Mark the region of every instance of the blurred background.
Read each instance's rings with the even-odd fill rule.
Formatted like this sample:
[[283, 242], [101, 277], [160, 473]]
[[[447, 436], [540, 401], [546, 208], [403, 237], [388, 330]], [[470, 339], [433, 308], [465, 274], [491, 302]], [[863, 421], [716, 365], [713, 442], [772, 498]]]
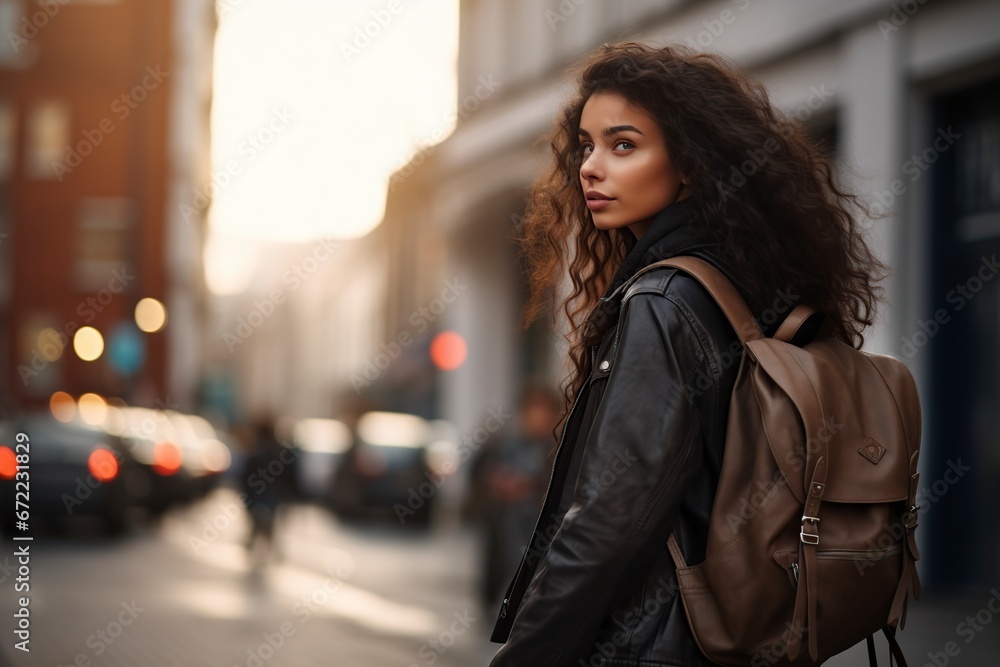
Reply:
[[[727, 55], [766, 85], [775, 103], [823, 141], [848, 183], [888, 216], [866, 227], [895, 272], [865, 350], [903, 358], [918, 379], [923, 409], [921, 552], [922, 602], [912, 605], [900, 640], [912, 664], [995, 665], [1000, 652], [1000, 543], [996, 510], [1000, 490], [1000, 191], [1000, 3], [989, 0], [629, 0], [363, 0], [0, 0], [0, 530], [0, 660], [19, 665], [484, 665], [499, 646], [488, 643], [498, 603], [530, 532], [547, 476], [548, 431], [559, 416], [553, 394], [563, 377], [565, 321], [541, 319], [525, 332], [517, 324], [527, 288], [510, 234], [522, 215], [527, 188], [550, 157], [543, 137], [573, 85], [562, 72], [602, 43], [627, 39], [680, 44]], [[20, 432], [30, 438], [30, 510], [24, 523], [14, 503]], [[827, 664], [865, 664], [862, 651], [850, 651]]]

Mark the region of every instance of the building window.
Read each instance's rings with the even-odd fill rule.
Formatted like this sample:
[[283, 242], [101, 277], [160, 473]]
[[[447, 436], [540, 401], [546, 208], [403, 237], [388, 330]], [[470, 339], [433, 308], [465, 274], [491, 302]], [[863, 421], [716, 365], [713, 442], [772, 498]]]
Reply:
[[131, 226], [131, 207], [128, 200], [121, 198], [91, 198], [80, 201], [77, 215], [74, 270], [74, 286], [78, 291], [89, 292], [100, 290], [105, 287], [115, 271], [129, 266], [129, 233]]
[[60, 101], [46, 101], [34, 105], [27, 117], [27, 141], [25, 158], [26, 162], [25, 167], [27, 177], [35, 179], [55, 179], [57, 174], [53, 164], [63, 161], [70, 138], [71, 113], [69, 105]]

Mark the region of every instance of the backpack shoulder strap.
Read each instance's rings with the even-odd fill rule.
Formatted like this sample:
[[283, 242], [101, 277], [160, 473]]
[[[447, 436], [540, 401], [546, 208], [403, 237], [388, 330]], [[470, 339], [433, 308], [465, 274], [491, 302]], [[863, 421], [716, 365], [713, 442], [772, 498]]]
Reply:
[[780, 325], [773, 337], [784, 342], [794, 344], [800, 347], [809, 341], [817, 337], [834, 336], [831, 320], [824, 313], [804, 304], [796, 306]]
[[706, 261], [693, 256], [681, 256], [658, 261], [647, 266], [642, 271], [663, 266], [677, 268], [689, 274], [701, 283], [720, 306], [745, 348], [748, 342], [764, 338], [764, 334], [742, 296], [723, 273]]

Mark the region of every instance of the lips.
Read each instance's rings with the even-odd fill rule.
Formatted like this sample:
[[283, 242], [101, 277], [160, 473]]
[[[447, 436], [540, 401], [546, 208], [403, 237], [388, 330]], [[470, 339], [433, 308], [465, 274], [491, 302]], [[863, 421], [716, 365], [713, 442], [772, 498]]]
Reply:
[[586, 202], [589, 209], [593, 211], [601, 209], [605, 207], [614, 201], [614, 198], [609, 197], [597, 191], [591, 191], [586, 194]]

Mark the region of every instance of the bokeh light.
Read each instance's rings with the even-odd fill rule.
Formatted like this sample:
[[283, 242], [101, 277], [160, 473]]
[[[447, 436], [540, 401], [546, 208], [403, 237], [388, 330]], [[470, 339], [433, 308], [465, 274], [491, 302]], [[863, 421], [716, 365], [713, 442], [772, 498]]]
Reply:
[[167, 319], [166, 309], [163, 303], [154, 298], [147, 297], [140, 300], [135, 307], [135, 321], [139, 329], [147, 333], [154, 333], [160, 330], [165, 326]]
[[76, 403], [71, 395], [63, 391], [56, 391], [50, 396], [49, 403], [50, 410], [54, 418], [62, 422], [71, 422], [75, 418], [77, 409]]
[[107, 403], [103, 397], [97, 394], [91, 393], [86, 393], [80, 396], [78, 403], [78, 407], [82, 420], [87, 423], [95, 426], [103, 423], [107, 415]]
[[182, 462], [182, 455], [180, 450], [174, 443], [166, 441], [158, 442], [154, 447], [154, 462], [153, 467], [154, 471], [161, 475], [168, 476], [175, 473], [180, 469]]
[[6, 446], [0, 446], [0, 479], [13, 479], [16, 475], [17, 469], [16, 456], [12, 449]]
[[85, 326], [78, 330], [75, 335], [73, 340], [74, 350], [79, 358], [85, 361], [93, 361], [100, 357], [103, 353], [104, 347], [104, 342], [103, 337], [99, 331], [93, 327]]
[[113, 453], [106, 449], [101, 448], [93, 451], [88, 458], [88, 468], [91, 474], [100, 482], [106, 482], [114, 479], [117, 475], [119, 467], [116, 459]]
[[460, 334], [450, 331], [445, 331], [436, 335], [431, 342], [430, 351], [431, 360], [437, 368], [448, 371], [457, 369], [463, 364], [467, 355], [467, 346], [465, 340]]

